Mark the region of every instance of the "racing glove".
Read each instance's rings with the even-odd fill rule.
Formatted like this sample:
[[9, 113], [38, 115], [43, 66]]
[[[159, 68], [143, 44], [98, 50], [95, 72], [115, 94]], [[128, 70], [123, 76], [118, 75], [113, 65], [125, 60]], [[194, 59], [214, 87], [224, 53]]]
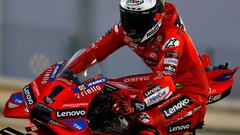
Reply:
[[129, 115], [136, 112], [144, 111], [146, 107], [146, 105], [143, 100], [139, 98], [136, 98], [132, 99], [130, 98], [125, 100], [121, 99], [118, 99], [113, 106], [113, 110], [115, 113], [119, 113], [123, 115]]
[[146, 108], [158, 103], [169, 98], [172, 94], [175, 89], [175, 86], [173, 81], [171, 77], [169, 76], [165, 76], [161, 78], [163, 79], [158, 80], [156, 79], [150, 86], [142, 87], [144, 88], [140, 89], [141, 93], [134, 98], [131, 98], [127, 95], [121, 95], [121, 97], [116, 99], [116, 101], [114, 105], [113, 106], [113, 111], [117, 113], [119, 113], [123, 115], [128, 115], [135, 112], [140, 112], [146, 110]]

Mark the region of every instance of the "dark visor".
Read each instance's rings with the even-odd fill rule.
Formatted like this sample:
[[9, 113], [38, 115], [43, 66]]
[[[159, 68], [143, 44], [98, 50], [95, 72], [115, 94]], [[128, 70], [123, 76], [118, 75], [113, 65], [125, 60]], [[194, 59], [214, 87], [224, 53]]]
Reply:
[[147, 31], [153, 27], [156, 24], [155, 19], [155, 14], [139, 14], [132, 12], [127, 12], [123, 10], [125, 9], [120, 9], [124, 11], [121, 12], [121, 22], [124, 29], [126, 33], [132, 35], [132, 34], [138, 37], [142, 38], [146, 32]]

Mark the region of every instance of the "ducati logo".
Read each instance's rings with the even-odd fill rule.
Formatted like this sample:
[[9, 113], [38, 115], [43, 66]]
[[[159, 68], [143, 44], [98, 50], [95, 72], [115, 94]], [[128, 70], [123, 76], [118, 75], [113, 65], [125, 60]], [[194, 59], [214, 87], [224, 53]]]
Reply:
[[144, 0], [127, 0], [126, 4], [127, 2], [127, 5], [132, 6], [136, 6], [140, 5], [144, 3]]

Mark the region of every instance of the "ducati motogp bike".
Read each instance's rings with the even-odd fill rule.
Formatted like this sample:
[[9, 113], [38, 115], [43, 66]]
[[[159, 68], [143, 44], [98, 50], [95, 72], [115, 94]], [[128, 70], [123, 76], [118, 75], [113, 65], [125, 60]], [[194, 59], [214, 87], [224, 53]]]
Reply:
[[[85, 63], [90, 63], [90, 66], [87, 67], [82, 71], [78, 73], [74, 73], [69, 70], [69, 65], [84, 52], [80, 50], [69, 60], [58, 61], [58, 62], [48, 68], [34, 80], [23, 88], [22, 91], [16, 92], [11, 95], [5, 106], [3, 113], [4, 117], [30, 119], [30, 124], [25, 127], [27, 133], [42, 134], [64, 134], [103, 135], [108, 135], [112, 134], [116, 135], [125, 134], [137, 134], [140, 129], [132, 116], [124, 116], [117, 114], [112, 111], [112, 107], [115, 101], [112, 95], [127, 95], [131, 98], [139, 94], [138, 88], [149, 80], [151, 74], [134, 75], [115, 79], [111, 79], [104, 76], [96, 59], [92, 59], [89, 62], [89, 57], [94, 58], [94, 55], [89, 52], [88, 57], [79, 62], [78, 64]], [[234, 79], [234, 75], [239, 68], [228, 69], [228, 64], [216, 66], [210, 65], [209, 55], [201, 55], [201, 59], [207, 75], [210, 86], [210, 92], [208, 98], [207, 104], [211, 104], [217, 102], [230, 94]], [[0, 133], [11, 132], [17, 134], [23, 134], [16, 130], [8, 127], [0, 131]], [[194, 134], [195, 129], [185, 133]], [[148, 119], [142, 116], [142, 121], [147, 120]], [[181, 87], [181, 84], [176, 84], [176, 87]], [[185, 124], [185, 127], [177, 127], [180, 128], [187, 128]], [[173, 130], [179, 130], [175, 128]]]

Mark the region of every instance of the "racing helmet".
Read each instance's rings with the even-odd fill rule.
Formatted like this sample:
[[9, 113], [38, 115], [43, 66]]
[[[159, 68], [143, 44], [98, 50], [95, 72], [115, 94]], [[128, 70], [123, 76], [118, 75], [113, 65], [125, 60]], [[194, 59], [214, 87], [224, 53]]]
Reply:
[[122, 26], [125, 32], [132, 42], [139, 43], [143, 43], [148, 40], [152, 38], [158, 31], [161, 25], [164, 11], [164, 5], [165, 1], [163, 0], [120, 0], [120, 18]]

